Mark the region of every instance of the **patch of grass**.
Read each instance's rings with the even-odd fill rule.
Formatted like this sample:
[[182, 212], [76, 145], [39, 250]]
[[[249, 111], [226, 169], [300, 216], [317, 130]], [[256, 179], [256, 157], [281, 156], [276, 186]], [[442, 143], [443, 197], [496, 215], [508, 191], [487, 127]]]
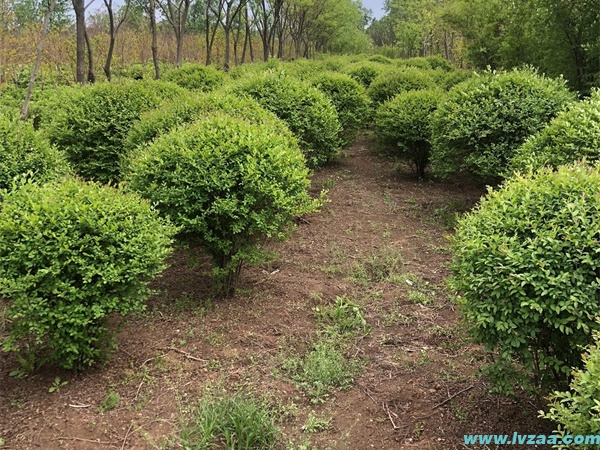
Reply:
[[330, 256], [329, 261], [326, 262], [326, 265], [321, 268], [328, 276], [333, 277], [339, 275], [344, 275], [348, 273], [350, 269], [351, 265], [351, 259], [344, 250], [343, 250], [336, 244], [330, 244], [328, 248]]
[[385, 205], [389, 208], [391, 213], [395, 214], [399, 211], [399, 207], [396, 201], [392, 198], [390, 189], [385, 189], [384, 194], [384, 198], [383, 200]]
[[406, 315], [401, 312], [407, 309], [398, 303], [393, 303], [389, 311], [382, 310], [381, 314], [384, 320], [384, 327], [391, 327], [397, 325], [407, 325], [415, 321], [414, 315]]
[[191, 420], [182, 427], [180, 435], [182, 448], [191, 449], [205, 449], [222, 448], [229, 450], [273, 449], [277, 443], [280, 431], [276, 423], [277, 412], [269, 400], [262, 398], [257, 398], [247, 393], [238, 392], [234, 394], [215, 395], [208, 392], [193, 411]]
[[431, 297], [430, 297], [426, 294], [420, 291], [412, 290], [409, 293], [408, 298], [411, 303], [426, 305], [430, 304], [432, 301]]
[[120, 395], [113, 390], [111, 388], [100, 404], [98, 408], [98, 412], [106, 412], [115, 409], [118, 405], [120, 401]]
[[305, 423], [301, 428], [303, 432], [310, 433], [316, 433], [320, 432], [325, 431], [331, 428], [332, 417], [327, 418], [319, 417], [313, 412], [315, 411], [310, 411], [307, 418]]
[[329, 335], [342, 335], [359, 333], [368, 334], [370, 329], [363, 315], [362, 307], [350, 300], [347, 295], [340, 297], [336, 297], [334, 305], [319, 306], [315, 308], [315, 313], [318, 323], [325, 326], [325, 333]]
[[436, 291], [429, 282], [422, 280], [419, 276], [408, 273], [403, 277], [408, 289], [408, 298], [411, 303], [426, 305], [432, 304], [436, 296]]
[[450, 200], [445, 204], [433, 209], [432, 220], [437, 223], [447, 230], [452, 230], [455, 228], [457, 221], [461, 214], [469, 210], [470, 207], [465, 200], [460, 201]]
[[291, 355], [286, 358], [281, 366], [282, 370], [288, 373], [297, 384], [300, 389], [304, 390], [314, 403], [323, 402], [328, 398], [335, 389], [349, 389], [360, 372], [363, 366], [362, 361], [356, 358], [348, 359], [339, 344], [332, 339], [323, 337], [315, 342], [311, 350], [303, 357], [296, 355]]
[[376, 282], [388, 282], [397, 283], [401, 282], [402, 275], [403, 260], [400, 248], [395, 246], [386, 246], [362, 259], [355, 264], [350, 274], [350, 279], [358, 282], [364, 284]]

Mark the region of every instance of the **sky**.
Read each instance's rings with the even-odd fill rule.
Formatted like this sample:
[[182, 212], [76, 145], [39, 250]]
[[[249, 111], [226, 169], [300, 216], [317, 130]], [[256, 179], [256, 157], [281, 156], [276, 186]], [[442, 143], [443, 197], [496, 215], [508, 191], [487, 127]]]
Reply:
[[362, 0], [363, 6], [371, 10], [372, 10], [374, 19], [375, 18], [380, 19], [385, 13], [383, 9], [384, 0]]

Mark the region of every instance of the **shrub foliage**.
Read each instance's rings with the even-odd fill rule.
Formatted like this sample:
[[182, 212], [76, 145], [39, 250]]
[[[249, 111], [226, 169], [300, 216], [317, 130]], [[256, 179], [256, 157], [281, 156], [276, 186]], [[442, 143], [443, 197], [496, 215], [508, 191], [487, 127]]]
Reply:
[[254, 99], [229, 93], [215, 92], [198, 96], [190, 95], [183, 98], [177, 98], [143, 114], [138, 122], [133, 125], [129, 131], [125, 143], [125, 147], [131, 149], [151, 141], [161, 134], [167, 133], [178, 126], [195, 121], [215, 113], [220, 112], [247, 120], [254, 123], [268, 123], [281, 134], [291, 135], [287, 125], [271, 112], [265, 109]]
[[212, 257], [216, 275], [223, 295], [228, 296], [234, 294], [243, 262], [255, 262], [265, 255], [258, 245], [263, 238], [284, 238], [293, 217], [315, 209], [316, 203], [307, 194], [309, 182], [303, 156], [294, 142], [265, 124], [259, 125], [217, 113], [212, 117], [180, 128], [155, 140], [151, 145], [138, 152], [129, 165], [130, 172], [128, 179], [131, 188], [158, 205], [159, 210], [168, 216], [186, 232], [198, 238]]
[[[590, 437], [600, 436], [600, 404], [598, 400], [600, 396], [600, 349], [598, 345], [600, 341], [600, 334], [596, 331], [594, 335], [594, 343], [588, 347], [583, 355], [583, 368], [573, 370], [570, 390], [554, 392], [550, 398], [549, 411], [543, 416], [560, 424], [556, 434], [562, 437], [567, 434], [574, 436], [579, 435], [586, 436], [589, 440], [576, 448], [581, 449], [597, 449], [597, 441], [590, 442]], [[559, 448], [569, 448], [567, 445]]]
[[374, 104], [379, 105], [390, 99], [400, 93], [415, 90], [427, 89], [433, 87], [433, 82], [426, 71], [411, 67], [385, 72], [377, 77], [370, 85], [367, 92]]
[[35, 131], [30, 123], [8, 118], [0, 114], [0, 189], [10, 189], [14, 178], [17, 176], [29, 173], [34, 176], [37, 181], [44, 181], [66, 174], [69, 170], [65, 156]]
[[159, 105], [165, 98], [184, 94], [184, 90], [170, 83], [151, 81], [129, 81], [121, 84], [115, 83], [102, 83], [80, 87], [64, 88], [45, 104], [42, 114], [42, 127], [52, 143], [65, 150], [77, 173], [86, 179], [99, 181], [103, 183], [120, 180], [120, 163], [124, 155], [123, 142], [130, 128], [140, 117], [142, 113]]
[[381, 105], [377, 111], [375, 119], [375, 126], [379, 141], [390, 148], [401, 158], [410, 161], [420, 178], [424, 178], [429, 161], [431, 146], [431, 116], [436, 109], [442, 93], [434, 90], [421, 90], [402, 93]]
[[356, 81], [347, 75], [331, 72], [324, 72], [312, 78], [311, 83], [325, 94], [335, 108], [337, 112], [341, 127], [341, 144], [344, 146], [351, 144], [358, 132], [365, 123], [370, 113], [370, 103], [364, 88]]
[[172, 82], [186, 89], [207, 92], [211, 91], [220, 86], [223, 82], [225, 78], [225, 73], [212, 66], [208, 66], [197, 64], [189, 64], [189, 63], [166, 72], [163, 78], [166, 81]]
[[50, 350], [49, 358], [66, 368], [89, 366], [103, 356], [107, 344], [107, 316], [115, 311], [125, 314], [143, 308], [143, 302], [149, 294], [147, 287], [148, 280], [161, 271], [175, 230], [137, 196], [112, 188], [67, 178], [39, 185], [28, 182], [4, 196], [0, 213], [0, 295], [10, 300], [8, 316], [11, 321], [10, 335], [3, 343], [4, 350], [18, 351], [31, 345]]
[[236, 86], [236, 91], [245, 93], [257, 100], [263, 107], [274, 113], [281, 119], [285, 121], [298, 140], [309, 168], [316, 168], [334, 160], [338, 154], [340, 125], [335, 108], [322, 92], [306, 83], [282, 73], [269, 72], [262, 74], [256, 75]]
[[573, 163], [577, 160], [586, 159], [588, 163], [592, 163], [600, 159], [600, 91], [594, 91], [592, 97], [585, 101], [573, 103], [564, 111], [558, 114], [542, 131], [528, 139], [517, 151], [511, 165], [513, 170], [523, 171], [534, 170], [547, 166], [556, 167], [565, 164]]
[[573, 94], [568, 91], [563, 79], [551, 79], [543, 77], [530, 70], [516, 71], [509, 72], [489, 73], [467, 80], [451, 89], [433, 117], [433, 139], [432, 168], [438, 175], [443, 176], [459, 172], [469, 172], [478, 176], [485, 182], [496, 183], [500, 178], [516, 149], [525, 141], [527, 137], [543, 128], [561, 109], [567, 103], [574, 99]]
[[353, 64], [347, 68], [348, 75], [354, 79], [366, 88], [370, 86], [374, 79], [386, 70], [390, 70], [385, 66], [376, 62], [364, 61], [362, 62], [358, 62]]
[[[516, 381], [511, 374], [523, 373], [533, 386], [545, 388], [565, 384], [572, 367], [580, 367], [581, 359], [577, 348], [591, 343], [591, 331], [599, 326], [594, 320], [600, 313], [598, 298], [600, 262], [598, 243], [600, 236], [600, 174], [597, 169], [577, 165], [560, 167], [556, 173], [546, 169], [533, 176], [517, 176], [499, 190], [490, 190], [487, 196], [475, 210], [459, 220], [456, 234], [453, 239], [452, 286], [461, 293], [462, 309], [473, 338], [494, 357], [489, 373], [501, 389], [510, 389]], [[515, 361], [517, 372], [509, 370]]]

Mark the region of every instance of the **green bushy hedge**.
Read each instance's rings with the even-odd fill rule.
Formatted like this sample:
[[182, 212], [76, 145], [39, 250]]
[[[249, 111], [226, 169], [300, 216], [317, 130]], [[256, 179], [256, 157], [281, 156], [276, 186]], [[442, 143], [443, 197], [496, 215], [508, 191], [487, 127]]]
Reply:
[[456, 67], [448, 60], [440, 56], [432, 56], [424, 57], [431, 69], [436, 70], [442, 70], [448, 72], [456, 71]]
[[419, 177], [423, 178], [429, 161], [431, 146], [431, 116], [436, 109], [439, 101], [443, 94], [436, 90], [420, 90], [406, 92], [399, 94], [379, 107], [375, 119], [375, 127], [378, 140], [387, 147], [391, 148], [396, 155], [411, 162]]
[[406, 59], [400, 59], [396, 60], [396, 65], [399, 67], [410, 67], [419, 69], [424, 70], [429, 70], [433, 68], [427, 58], [421, 57], [413, 57]]
[[[594, 332], [594, 343], [587, 348], [582, 356], [584, 368], [573, 370], [570, 390], [555, 392], [550, 397], [549, 411], [542, 415], [546, 418], [553, 420], [559, 424], [556, 434], [562, 438], [568, 434], [572, 436], [582, 435], [588, 439], [587, 446], [585, 441], [577, 446], [578, 449], [598, 449], [597, 441], [590, 442], [591, 438], [600, 435], [600, 386], [600, 336], [599, 332]], [[565, 445], [557, 448], [566, 449], [573, 447]]]
[[103, 183], [119, 181], [120, 177], [120, 164], [124, 153], [123, 144], [128, 131], [144, 112], [160, 105], [163, 99], [184, 95], [185, 91], [174, 84], [156, 81], [129, 81], [121, 83], [101, 83], [79, 87], [63, 88], [43, 104], [41, 114], [41, 127], [52, 143], [65, 150], [76, 172], [86, 179], [99, 181]]
[[290, 131], [282, 120], [278, 119], [276, 115], [265, 109], [255, 100], [251, 98], [218, 91], [197, 96], [189, 95], [183, 98], [177, 98], [143, 114], [138, 122], [133, 125], [129, 131], [124, 143], [125, 147], [131, 150], [140, 145], [151, 141], [161, 134], [167, 133], [178, 126], [189, 123], [218, 112], [222, 112], [232, 116], [248, 120], [254, 123], [268, 123], [281, 134], [291, 135]]
[[352, 143], [358, 132], [365, 124], [370, 114], [370, 101], [363, 86], [349, 76], [344, 74], [329, 72], [324, 72], [311, 78], [311, 82], [314, 86], [324, 93], [336, 109], [341, 127], [340, 137], [342, 146], [346, 146]]
[[483, 344], [493, 359], [489, 374], [501, 390], [511, 390], [521, 377], [535, 387], [552, 388], [565, 385], [572, 367], [581, 367], [581, 357], [577, 348], [591, 343], [591, 331], [600, 327], [595, 320], [600, 314], [600, 305], [598, 301], [600, 258], [598, 243], [600, 239], [600, 174], [597, 169], [578, 164], [574, 166], [563, 166], [555, 172], [547, 168], [534, 175], [516, 176], [500, 189], [491, 191], [476, 209], [459, 220], [456, 234], [452, 241], [453, 257], [452, 268], [454, 275], [450, 285], [462, 294], [460, 301], [471, 335], [477, 343]]
[[555, 167], [574, 162], [585, 158], [589, 164], [600, 159], [600, 91], [594, 91], [590, 99], [570, 104], [566, 110], [558, 114], [542, 131], [528, 139], [517, 151], [511, 163], [511, 169], [519, 171], [536, 170], [546, 166]]
[[279, 72], [269, 72], [253, 76], [234, 87], [234, 92], [247, 94], [259, 102], [263, 107], [277, 115], [281, 119], [286, 122], [290, 129], [299, 140], [300, 147], [304, 154], [309, 167], [314, 168], [322, 166], [334, 160], [338, 155], [340, 125], [335, 108], [323, 93], [309, 84]]
[[515, 70], [509, 72], [489, 73], [467, 80], [451, 89], [433, 117], [433, 135], [432, 168], [436, 174], [443, 176], [463, 172], [474, 174], [486, 182], [493, 183], [498, 182], [517, 148], [531, 135], [543, 128], [561, 109], [567, 103], [574, 100], [574, 95], [566, 88], [564, 80], [546, 78], [530, 70]]
[[376, 63], [389, 65], [393, 64], [393, 61], [385, 56], [381, 55], [373, 55], [368, 58], [368, 61], [376, 62]]
[[186, 63], [180, 67], [172, 69], [166, 72], [162, 78], [165, 81], [172, 82], [186, 89], [207, 92], [211, 91], [221, 86], [225, 80], [226, 74], [220, 70], [213, 66], [208, 66], [197, 64]]
[[396, 95], [403, 92], [426, 89], [434, 87], [434, 82], [427, 72], [413, 67], [406, 67], [406, 68], [388, 71], [383, 73], [373, 80], [368, 89], [367, 92], [374, 104], [379, 105], [392, 98]]
[[46, 181], [66, 174], [70, 171], [66, 157], [35, 131], [30, 123], [21, 121], [17, 119], [10, 119], [0, 114], [0, 190], [11, 188], [14, 177], [30, 173], [38, 181]]
[[346, 69], [346, 73], [366, 88], [370, 86], [373, 80], [389, 68], [384, 65], [370, 61], [362, 61], [349, 65]]
[[128, 166], [130, 171], [127, 178], [129, 187], [157, 205], [160, 211], [169, 217], [186, 232], [199, 239], [213, 259], [214, 272], [224, 296], [233, 295], [238, 282], [242, 264], [255, 262], [264, 256], [258, 244], [265, 238], [284, 238], [293, 217], [315, 209], [316, 203], [306, 194], [309, 184], [308, 173], [303, 156], [294, 141], [279, 133], [268, 124], [256, 124], [221, 114], [214, 115], [161, 136], [148, 146], [138, 150]]
[[449, 71], [439, 69], [435, 69], [428, 72], [434, 81], [436, 87], [443, 89], [448, 91], [456, 85], [474, 76], [475, 76], [475, 72], [470, 72], [458, 69], [453, 70]]
[[163, 269], [175, 229], [162, 220], [140, 197], [112, 188], [68, 178], [50, 182], [44, 185], [26, 183], [4, 196], [0, 213], [0, 295], [9, 300], [10, 335], [3, 343], [4, 351], [26, 351], [32, 346], [49, 352], [39, 352], [41, 362], [45, 356], [65, 368], [78, 368], [90, 365], [102, 358], [111, 342], [107, 327], [108, 315], [115, 311], [123, 314], [142, 309], [149, 292], [146, 286], [149, 280]]

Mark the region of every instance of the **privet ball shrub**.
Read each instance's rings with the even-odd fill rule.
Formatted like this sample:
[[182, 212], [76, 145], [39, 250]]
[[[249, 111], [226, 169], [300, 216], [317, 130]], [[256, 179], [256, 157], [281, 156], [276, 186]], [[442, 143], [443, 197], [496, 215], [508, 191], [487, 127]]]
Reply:
[[[585, 436], [583, 443], [578, 443], [577, 449], [597, 449], [600, 441], [595, 439], [600, 433], [600, 391], [600, 350], [599, 345], [600, 335], [596, 330], [593, 334], [595, 342], [587, 348], [582, 356], [583, 368], [573, 370], [569, 390], [555, 392], [550, 396], [549, 411], [542, 416], [558, 423], [557, 435], [563, 437], [568, 434], [574, 436], [580, 435]], [[562, 448], [566, 449], [570, 446], [562, 446]]]
[[368, 61], [370, 61], [382, 64], [390, 65], [393, 63], [391, 59], [386, 57], [382, 55], [373, 55], [368, 58]]
[[114, 188], [83, 182], [73, 178], [65, 178], [42, 185], [27, 182], [4, 196], [0, 213], [0, 295], [9, 300], [10, 336], [2, 343], [4, 351], [16, 351], [37, 348], [40, 363], [46, 358], [55, 361], [63, 368], [82, 368], [102, 359], [111, 342], [107, 324], [108, 315], [116, 311], [124, 315], [143, 308], [143, 303], [149, 294], [147, 282], [163, 269], [175, 229], [158, 216], [148, 203], [137, 196]]
[[234, 88], [235, 92], [248, 94], [259, 102], [263, 107], [272, 112], [285, 122], [298, 139], [301, 148], [306, 158], [306, 162], [310, 168], [320, 167], [334, 160], [338, 155], [340, 125], [335, 108], [322, 92], [306, 83], [280, 72], [269, 72], [256, 75], [242, 82]]
[[438, 55], [434, 56], [424, 57], [431, 69], [438, 70], [442, 70], [447, 72], [451, 72], [456, 69], [454, 65], [448, 60]]
[[142, 114], [140, 120], [133, 125], [129, 131], [124, 143], [126, 149], [133, 149], [142, 144], [148, 143], [161, 134], [167, 133], [178, 126], [189, 123], [218, 112], [223, 112], [233, 116], [248, 120], [254, 123], [269, 123], [277, 132], [291, 136], [291, 132], [285, 123], [274, 114], [266, 110], [255, 100], [249, 97], [216, 91], [211, 93], [198, 95], [188, 95], [182, 98], [178, 97], [171, 101], [165, 103], [159, 108], [154, 109]]
[[76, 172], [85, 179], [98, 181], [103, 183], [120, 181], [120, 162], [124, 154], [124, 140], [130, 128], [140, 117], [142, 113], [160, 105], [164, 99], [183, 95], [185, 91], [174, 84], [150, 80], [146, 81], [129, 81], [121, 83], [101, 83], [79, 87], [63, 88], [51, 99], [45, 103], [41, 116], [41, 127], [52, 143], [65, 150]]
[[399, 67], [411, 67], [423, 70], [430, 70], [432, 67], [427, 58], [423, 57], [413, 57], [406, 59], [400, 59], [396, 60], [396, 65]]
[[326, 95], [336, 109], [341, 127], [341, 144], [344, 146], [351, 144], [361, 128], [365, 125], [366, 121], [370, 114], [370, 101], [363, 86], [347, 75], [333, 72], [324, 72], [313, 77], [311, 83]]
[[587, 100], [570, 104], [566, 110], [558, 114], [542, 131], [528, 139], [517, 151], [511, 163], [511, 169], [519, 171], [536, 170], [545, 166], [557, 167], [561, 165], [571, 163], [585, 158], [588, 163], [592, 163], [600, 159], [600, 91], [594, 91], [591, 97]]
[[24, 122], [17, 119], [9, 119], [0, 113], [0, 190], [10, 189], [13, 183], [14, 178], [20, 175], [30, 174], [38, 181], [46, 181], [67, 174], [69, 170], [69, 166], [64, 155], [60, 152], [34, 130], [32, 125], [28, 122]]
[[347, 67], [346, 73], [366, 88], [370, 86], [374, 79], [386, 70], [390, 70], [384, 65], [373, 62], [365, 61], [355, 63]]
[[561, 109], [567, 103], [574, 100], [574, 95], [566, 88], [564, 80], [546, 78], [530, 70], [515, 70], [510, 72], [488, 73], [470, 79], [452, 88], [433, 116], [433, 136], [432, 169], [438, 175], [444, 177], [461, 171], [476, 175], [484, 182], [497, 183], [500, 179], [515, 151], [528, 137], [543, 128]]
[[452, 244], [453, 253], [451, 286], [461, 293], [460, 301], [471, 335], [477, 343], [482, 344], [493, 360], [488, 373], [500, 390], [510, 390], [522, 378], [535, 388], [564, 387], [572, 367], [581, 367], [581, 357], [578, 348], [590, 344], [592, 330], [600, 328], [595, 320], [600, 314], [598, 298], [600, 262], [598, 243], [600, 239], [600, 175], [597, 169], [579, 164], [572, 166], [562, 166], [555, 172], [547, 168], [534, 175], [517, 175], [498, 190], [490, 190], [479, 206], [460, 220]]
[[431, 146], [431, 116], [436, 109], [439, 101], [443, 94], [435, 90], [408, 91], [399, 94], [379, 107], [376, 113], [375, 122], [376, 135], [380, 142], [392, 150], [394, 154], [411, 163], [419, 178], [424, 178], [429, 161]]
[[414, 90], [418, 90], [427, 89], [433, 87], [433, 80], [428, 76], [427, 72], [411, 67], [389, 71], [378, 76], [370, 85], [367, 92], [374, 104], [379, 105], [392, 98], [399, 93]]
[[443, 89], [446, 91], [448, 91], [456, 85], [476, 75], [475, 72], [470, 72], [458, 69], [447, 71], [439, 69], [436, 69], [429, 72], [434, 82], [436, 87]]
[[197, 64], [191, 64], [187, 63], [178, 68], [172, 69], [166, 72], [163, 77], [163, 80], [172, 82], [186, 89], [207, 92], [211, 91], [223, 84], [225, 77], [225, 73], [213, 66], [208, 66]]
[[212, 257], [222, 296], [232, 296], [238, 282], [242, 264], [256, 262], [264, 255], [259, 246], [260, 241], [266, 238], [283, 238], [291, 225], [292, 217], [314, 210], [317, 205], [306, 193], [309, 185], [308, 172], [302, 154], [293, 140], [279, 133], [268, 124], [255, 124], [219, 113], [208, 118], [180, 128], [159, 137], [150, 145], [139, 150], [128, 165], [130, 172], [127, 178], [129, 187], [157, 205], [158, 209], [189, 234], [198, 239]]

